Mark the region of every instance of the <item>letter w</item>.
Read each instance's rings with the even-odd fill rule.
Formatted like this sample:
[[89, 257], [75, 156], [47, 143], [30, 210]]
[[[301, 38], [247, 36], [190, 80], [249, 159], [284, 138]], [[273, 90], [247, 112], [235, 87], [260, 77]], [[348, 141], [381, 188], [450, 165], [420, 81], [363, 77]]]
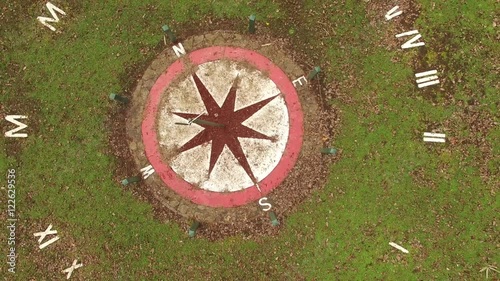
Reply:
[[25, 137], [29, 136], [25, 133], [15, 133], [27, 127], [28, 126], [23, 123], [22, 123], [15, 119], [23, 119], [27, 118], [27, 116], [21, 115], [8, 115], [5, 117], [5, 121], [6, 120], [18, 126], [18, 127], [11, 130], [5, 133], [5, 137]]
[[51, 25], [46, 22], [59, 22], [59, 18], [57, 14], [55, 13], [57, 12], [63, 15], [66, 15], [66, 13], [61, 9], [49, 2], [48, 3], [47, 1], [46, 6], [50, 13], [52, 17], [53, 18], [39, 16], [37, 19], [38, 20], [45, 26], [52, 30], [52, 31], [56, 31], [56, 29]]

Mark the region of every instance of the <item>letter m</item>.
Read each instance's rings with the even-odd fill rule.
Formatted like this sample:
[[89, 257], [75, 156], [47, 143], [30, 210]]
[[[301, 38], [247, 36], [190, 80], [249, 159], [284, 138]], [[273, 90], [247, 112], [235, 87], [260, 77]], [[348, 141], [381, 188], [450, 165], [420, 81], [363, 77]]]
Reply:
[[52, 30], [52, 31], [56, 31], [56, 29], [51, 25], [47, 22], [59, 22], [59, 18], [57, 14], [55, 13], [57, 12], [63, 15], [66, 15], [66, 13], [61, 9], [49, 2], [48, 3], [47, 1], [46, 6], [50, 13], [52, 17], [53, 18], [39, 16], [37, 19], [39, 21], [45, 26]]
[[8, 115], [5, 117], [5, 121], [6, 120], [18, 126], [18, 127], [15, 128], [5, 133], [5, 137], [25, 137], [29, 136], [25, 133], [16, 133], [21, 130], [22, 130], [28, 126], [23, 123], [20, 122], [16, 119], [23, 119], [27, 118], [27, 116], [21, 115]]

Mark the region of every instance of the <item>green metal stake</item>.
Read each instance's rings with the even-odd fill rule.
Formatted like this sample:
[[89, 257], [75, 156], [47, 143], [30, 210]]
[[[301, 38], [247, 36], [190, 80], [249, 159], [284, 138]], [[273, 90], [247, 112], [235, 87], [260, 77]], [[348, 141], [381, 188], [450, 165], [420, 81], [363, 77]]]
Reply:
[[316, 66], [308, 75], [307, 78], [308, 80], [312, 80], [321, 70], [320, 67]]
[[255, 32], [255, 22], [256, 16], [252, 14], [249, 18], [249, 29], [248, 27], [249, 33], [254, 34]]
[[127, 185], [133, 183], [139, 182], [142, 179], [138, 176], [133, 176], [135, 177], [130, 177], [125, 179], [121, 181], [122, 185]]
[[196, 234], [196, 231], [200, 224], [198, 221], [194, 221], [196, 222], [193, 222], [188, 232], [189, 237], [193, 238]]
[[323, 148], [321, 151], [321, 153], [326, 154], [330, 154], [335, 155], [337, 153], [337, 149], [333, 148]]
[[275, 213], [273, 212], [269, 212], [269, 217], [270, 215], [271, 222], [273, 226], [277, 226], [279, 225], [279, 221], [278, 221]]
[[127, 98], [114, 93], [111, 93], [109, 96], [109, 97], [111, 100], [115, 100], [125, 104], [129, 102], [129, 100]]
[[176, 38], [176, 37], [171, 30], [168, 25], [164, 25], [163, 24], [162, 29], [164, 32], [169, 38], [172, 43], [175, 43], [177, 39]]

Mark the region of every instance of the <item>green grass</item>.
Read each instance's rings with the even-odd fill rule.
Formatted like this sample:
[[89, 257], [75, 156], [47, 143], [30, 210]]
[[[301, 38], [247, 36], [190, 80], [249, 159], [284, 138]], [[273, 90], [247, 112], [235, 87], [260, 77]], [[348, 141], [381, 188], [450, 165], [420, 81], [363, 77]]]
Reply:
[[[1, 34], [6, 50], [0, 67], [2, 83], [9, 81], [13, 86], [3, 87], [0, 97], [4, 111], [13, 106], [21, 113], [29, 112], [29, 138], [22, 140], [0, 140], [0, 149], [19, 149], [17, 156], [10, 152], [0, 155], [0, 170], [15, 166], [18, 172], [17, 207], [19, 218], [17, 280], [62, 278], [60, 271], [78, 257], [85, 266], [76, 270], [73, 277], [89, 280], [292, 280], [304, 277], [309, 280], [479, 280], [484, 275], [478, 271], [487, 264], [498, 264], [497, 203], [500, 146], [498, 125], [482, 131], [473, 130], [465, 123], [468, 110], [481, 112], [479, 120], [498, 123], [498, 92], [493, 59], [498, 50], [492, 25], [496, 5], [491, 1], [448, 1], [444, 4], [420, 0], [421, 10], [415, 26], [423, 34], [427, 49], [418, 59], [440, 68], [445, 93], [451, 93], [451, 99], [437, 90], [418, 90], [413, 81], [415, 53], [386, 49], [381, 39], [392, 23], [383, 23], [383, 15], [371, 26], [365, 5], [355, 0], [329, 6], [324, 14], [306, 12], [319, 6], [318, 1], [307, 1], [299, 12], [278, 1], [232, 1], [95, 1], [84, 3], [56, 4], [68, 13], [55, 26], [63, 33], [55, 34], [41, 27], [34, 19], [40, 12], [41, 3], [29, 4], [27, 13]], [[121, 92], [131, 82], [126, 80], [127, 68], [150, 60], [161, 37], [161, 25], [169, 23], [181, 34], [183, 26], [202, 18], [228, 19], [240, 24], [234, 30], [244, 30], [247, 16], [256, 12], [259, 19], [274, 19], [273, 24], [293, 16], [301, 24], [292, 40], [311, 43], [323, 56], [315, 63], [321, 66], [327, 81], [341, 84], [342, 98], [329, 100], [330, 104], [341, 111], [341, 128], [332, 145], [341, 149], [341, 159], [332, 165], [328, 183], [297, 208], [282, 224], [283, 230], [278, 237], [267, 237], [258, 242], [235, 237], [216, 242], [187, 238], [185, 225], [163, 224], [153, 219], [152, 208], [112, 180], [116, 163], [107, 150], [108, 133], [104, 124], [113, 104], [106, 99], [109, 92]], [[445, 128], [449, 137], [474, 139], [485, 138], [490, 150], [469, 143], [436, 145], [423, 144], [422, 131]], [[32, 235], [51, 223], [60, 232], [61, 240], [39, 253]], [[326, 37], [315, 34], [319, 20], [336, 32]], [[389, 241], [400, 243], [411, 251], [409, 255], [399, 254], [388, 246]], [[465, 109], [472, 98], [477, 102], [477, 108]], [[428, 97], [431, 91], [439, 92], [436, 101]], [[488, 171], [488, 177], [481, 177], [481, 169]], [[393, 63], [390, 59], [398, 57], [403, 62]], [[309, 30], [310, 37], [302, 38]]]

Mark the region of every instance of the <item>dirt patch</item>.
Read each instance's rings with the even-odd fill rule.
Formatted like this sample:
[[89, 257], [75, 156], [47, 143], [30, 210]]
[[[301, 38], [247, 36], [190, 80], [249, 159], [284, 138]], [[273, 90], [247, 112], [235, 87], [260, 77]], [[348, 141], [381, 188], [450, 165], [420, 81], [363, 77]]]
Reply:
[[[18, 121], [27, 125], [29, 127], [17, 132], [17, 134], [25, 133], [29, 136], [35, 135], [39, 137], [40, 124], [44, 121], [39, 118], [41, 109], [38, 102], [34, 99], [28, 97], [26, 93], [31, 92], [32, 87], [29, 82], [23, 80], [26, 71], [30, 71], [26, 67], [15, 63], [11, 62], [6, 65], [6, 72], [0, 74], [0, 78], [6, 77], [1, 92], [2, 95], [6, 95], [9, 93], [16, 93], [9, 95], [12, 97], [1, 103], [0, 104], [0, 116], [15, 115], [23, 115], [28, 117], [24, 119], [17, 119]], [[20, 158], [21, 152], [28, 140], [27, 138], [5, 138], [5, 149], [7, 156], [16, 158], [16, 163], [20, 163]], [[2, 132], [7, 132], [19, 126], [2, 119]]]

